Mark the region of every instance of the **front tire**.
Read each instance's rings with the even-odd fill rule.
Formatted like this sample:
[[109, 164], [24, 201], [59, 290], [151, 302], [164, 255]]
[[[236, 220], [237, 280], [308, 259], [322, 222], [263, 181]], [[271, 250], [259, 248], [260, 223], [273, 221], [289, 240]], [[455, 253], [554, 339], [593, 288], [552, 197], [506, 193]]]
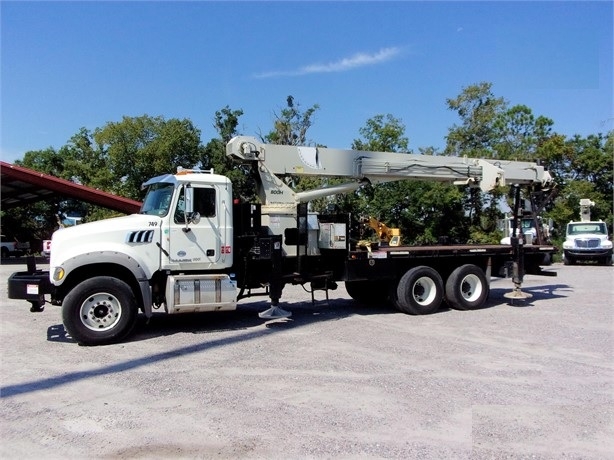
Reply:
[[67, 331], [74, 340], [83, 345], [100, 345], [118, 342], [130, 334], [136, 324], [138, 309], [135, 297], [129, 286], [125, 282], [113, 277], [100, 276], [86, 280], [74, 287], [64, 300], [62, 306], [63, 323]]
[[445, 295], [447, 303], [453, 308], [459, 310], [471, 310], [481, 308], [484, 304], [489, 294], [489, 286], [485, 274], [478, 266], [471, 264], [467, 264], [456, 268], [447, 279], [445, 287]]
[[573, 265], [575, 264], [575, 260], [571, 257], [565, 253], [564, 252], [563, 261], [564, 265]]
[[421, 315], [433, 313], [440, 308], [443, 297], [443, 282], [438, 272], [431, 268], [426, 266], [418, 266], [407, 271], [402, 277], [397, 288], [397, 306], [403, 312], [415, 315]]

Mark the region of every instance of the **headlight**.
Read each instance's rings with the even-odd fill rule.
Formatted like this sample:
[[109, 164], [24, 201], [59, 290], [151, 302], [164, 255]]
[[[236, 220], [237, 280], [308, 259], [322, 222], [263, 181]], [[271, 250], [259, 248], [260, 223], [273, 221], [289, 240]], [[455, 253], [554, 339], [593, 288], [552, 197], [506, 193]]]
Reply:
[[56, 267], [53, 274], [53, 280], [55, 281], [59, 281], [63, 279], [65, 275], [65, 272], [63, 268], [61, 267]]
[[604, 241], [602, 241], [602, 247], [606, 249], [608, 249], [612, 248], [612, 241], [606, 240]]

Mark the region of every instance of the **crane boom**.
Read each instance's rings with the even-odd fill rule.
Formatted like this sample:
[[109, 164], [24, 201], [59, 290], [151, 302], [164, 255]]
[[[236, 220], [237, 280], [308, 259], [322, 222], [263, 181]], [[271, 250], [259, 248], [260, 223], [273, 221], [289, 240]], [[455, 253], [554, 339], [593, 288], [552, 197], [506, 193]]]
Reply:
[[[376, 183], [404, 180], [419, 180], [445, 182], [480, 187], [484, 192], [506, 184], [536, 184], [545, 187], [552, 181], [550, 174], [540, 165], [530, 162], [508, 161], [461, 157], [437, 156], [403, 153], [350, 150], [317, 147], [265, 144], [252, 137], [239, 136], [232, 139], [227, 145], [227, 155], [243, 163], [256, 163], [264, 186], [263, 196], [269, 204], [279, 202], [287, 203], [308, 201], [315, 198], [355, 190], [365, 182]], [[346, 184], [299, 193], [287, 192], [279, 178], [287, 175], [325, 177], [342, 177], [351, 180]], [[293, 195], [287, 198], [282, 195]]]

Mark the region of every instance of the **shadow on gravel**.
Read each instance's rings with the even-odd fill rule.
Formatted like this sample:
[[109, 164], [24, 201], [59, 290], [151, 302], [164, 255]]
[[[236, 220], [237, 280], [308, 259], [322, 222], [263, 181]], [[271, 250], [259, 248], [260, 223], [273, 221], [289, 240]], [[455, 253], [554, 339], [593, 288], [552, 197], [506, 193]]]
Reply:
[[[0, 399], [27, 393], [46, 390], [78, 381], [100, 376], [128, 371], [155, 363], [168, 361], [181, 356], [208, 351], [236, 343], [254, 340], [270, 334], [323, 321], [335, 321], [356, 315], [371, 315], [396, 314], [408, 317], [389, 306], [362, 306], [349, 299], [332, 299], [327, 301], [283, 303], [279, 306], [292, 312], [292, 316], [286, 319], [266, 320], [258, 317], [258, 313], [265, 310], [269, 304], [265, 301], [240, 304], [237, 310], [226, 312], [173, 315], [155, 314], [148, 322], [141, 314], [135, 330], [127, 342], [139, 342], [179, 333], [212, 334], [197, 343], [112, 364], [95, 369], [69, 372], [55, 376], [0, 388]], [[566, 297], [565, 292], [571, 288], [565, 284], [526, 287], [522, 290], [534, 296], [521, 304], [530, 307], [533, 301], [561, 297]], [[504, 295], [510, 288], [496, 288], [491, 290], [490, 298], [484, 308], [490, 308], [511, 303]], [[74, 344], [61, 324], [52, 326], [48, 330], [48, 340]], [[235, 331], [232, 335], [219, 336], [217, 333]], [[445, 303], [437, 313], [442, 313], [448, 310]], [[105, 345], [102, 349], [113, 347], [119, 345]]]
[[[140, 314], [134, 331], [124, 343], [145, 341], [161, 337], [184, 333], [201, 334], [215, 334], [220, 332], [249, 330], [263, 326], [273, 331], [300, 327], [322, 321], [337, 321], [355, 315], [363, 316], [389, 314], [407, 315], [398, 311], [389, 305], [374, 306], [362, 305], [351, 299], [337, 298], [328, 300], [318, 300], [314, 303], [307, 301], [298, 301], [290, 303], [280, 303], [280, 307], [292, 313], [291, 318], [268, 320], [260, 318], [258, 314], [270, 306], [268, 300], [239, 303], [237, 310], [205, 313], [191, 313], [172, 315], [156, 313], [148, 320]], [[518, 307], [531, 307], [537, 301], [566, 297], [571, 287], [565, 284], [547, 284], [539, 286], [522, 287], [522, 291], [532, 296], [525, 300], [510, 300], [503, 295], [510, 292], [510, 288], [491, 288], [489, 298], [481, 310], [507, 305]], [[67, 333], [62, 323], [48, 327], [47, 341], [75, 344], [75, 342]], [[432, 314], [447, 313], [451, 310], [444, 301], [441, 308]]]
[[510, 288], [497, 288], [491, 289], [489, 299], [485, 307], [487, 308], [503, 304], [507, 304], [516, 307], [532, 307], [536, 301], [563, 298], [568, 297], [568, 293], [572, 290], [571, 286], [564, 284], [548, 284], [540, 286], [523, 286], [521, 291], [532, 296], [524, 300], [514, 300], [504, 297], [505, 294], [510, 292]]
[[[148, 320], [140, 314], [134, 332], [122, 343], [138, 342], [181, 333], [206, 334], [213, 334], [221, 332], [247, 330], [262, 326], [266, 328], [279, 330], [299, 327], [322, 321], [336, 321], [353, 315], [402, 314], [388, 306], [363, 306], [350, 299], [331, 299], [327, 301], [318, 300], [314, 303], [308, 302], [294, 302], [290, 304], [280, 303], [280, 307], [292, 313], [290, 318], [270, 320], [260, 318], [258, 314], [270, 307], [269, 301], [254, 302], [239, 304], [237, 310], [231, 311], [196, 313], [190, 313], [171, 315], [154, 312], [153, 316]], [[58, 324], [48, 327], [47, 336], [47, 341], [75, 344], [74, 340], [70, 337], [62, 324]]]
[[[280, 320], [265, 320], [258, 317], [257, 313], [268, 308], [268, 302], [257, 302], [241, 305], [236, 311], [226, 312], [177, 315], [154, 315], [148, 323], [141, 317], [134, 333], [127, 343], [180, 333], [191, 332], [195, 334], [212, 334], [211, 338], [204, 338], [198, 343], [140, 357], [90, 370], [68, 372], [64, 374], [0, 388], [0, 399], [48, 389], [99, 376], [124, 372], [152, 364], [171, 360], [181, 356], [208, 351], [235, 343], [249, 341], [290, 328], [299, 327], [321, 321], [339, 320], [355, 314], [366, 315], [374, 314], [399, 313], [388, 307], [359, 307], [352, 300], [343, 299], [332, 299], [328, 302], [319, 300], [313, 306], [311, 302], [298, 302], [291, 305], [281, 304], [282, 308], [292, 311], [293, 317]], [[66, 334], [63, 325], [53, 325], [48, 330], [48, 339], [60, 342], [74, 342]], [[213, 332], [238, 331], [231, 336], [214, 336]], [[98, 348], [106, 349], [119, 345], [106, 345]]]
[[239, 304], [237, 310], [224, 312], [183, 314], [176, 315], [156, 314], [148, 321], [142, 316], [128, 342], [142, 341], [162, 336], [167, 336], [179, 333], [212, 334], [221, 332], [247, 330], [263, 326], [267, 329], [274, 331], [290, 329], [324, 321], [336, 321], [354, 315], [369, 315], [376, 314], [399, 313], [389, 306], [375, 307], [362, 306], [350, 299], [331, 299], [327, 301], [318, 299], [315, 303], [307, 302], [294, 302], [287, 304], [281, 302], [279, 306], [284, 309], [291, 312], [292, 316], [288, 318], [270, 320], [259, 318], [258, 313], [266, 310], [270, 305], [268, 301], [254, 302]]
[[[263, 326], [268, 329], [281, 330], [304, 326], [321, 321], [337, 321], [353, 315], [377, 315], [394, 313], [401, 314], [389, 306], [363, 306], [350, 299], [332, 299], [328, 301], [319, 300], [314, 303], [308, 302], [294, 302], [290, 304], [280, 303], [280, 307], [292, 313], [290, 318], [272, 320], [259, 318], [258, 314], [270, 307], [269, 301], [254, 302], [239, 304], [237, 310], [206, 313], [186, 313], [174, 315], [168, 315], [164, 313], [155, 313], [149, 320], [143, 315], [139, 315], [134, 331], [123, 343], [138, 342], [178, 334], [190, 333], [195, 334], [213, 334], [221, 332], [247, 330]], [[56, 324], [47, 328], [47, 338], [48, 342], [75, 343], [62, 324]]]
[[[350, 299], [318, 300], [314, 303], [306, 301], [301, 302], [281, 303], [280, 307], [292, 313], [290, 318], [271, 320], [261, 319], [257, 314], [269, 308], [268, 300], [258, 301], [239, 304], [237, 310], [231, 311], [169, 315], [162, 313], [156, 313], [148, 320], [141, 314], [134, 331], [124, 343], [145, 341], [161, 337], [184, 333], [201, 334], [214, 334], [222, 332], [249, 330], [263, 326], [272, 331], [285, 330], [323, 321], [337, 321], [355, 315], [367, 316], [371, 315], [394, 314], [408, 316], [389, 305], [375, 306], [362, 305]], [[522, 291], [533, 296], [525, 300], [510, 300], [503, 295], [510, 292], [510, 288], [491, 288], [488, 301], [480, 310], [507, 305], [518, 307], [531, 307], [537, 301], [558, 298], [565, 298], [571, 287], [564, 284], [523, 287]], [[67, 333], [62, 323], [48, 327], [47, 341], [72, 344], [76, 343]], [[444, 301], [441, 308], [432, 314], [447, 313], [451, 310]]]

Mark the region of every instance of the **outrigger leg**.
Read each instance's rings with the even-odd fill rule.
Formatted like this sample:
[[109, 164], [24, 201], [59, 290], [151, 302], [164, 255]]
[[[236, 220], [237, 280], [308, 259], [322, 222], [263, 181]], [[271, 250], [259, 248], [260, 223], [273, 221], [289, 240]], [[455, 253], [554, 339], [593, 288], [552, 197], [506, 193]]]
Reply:
[[44, 311], [44, 304], [45, 302], [43, 298], [42, 300], [36, 301], [29, 301], [31, 305], [30, 312], [40, 312]]
[[283, 284], [281, 274], [282, 266], [281, 262], [282, 254], [282, 245], [281, 236], [273, 236], [271, 239], [271, 278], [269, 283], [271, 303], [271, 307], [263, 312], [259, 313], [259, 317], [265, 319], [277, 319], [290, 317], [292, 313], [279, 307], [279, 300], [281, 297], [283, 288]]
[[514, 184], [514, 208], [513, 227], [512, 234], [510, 239], [511, 241], [513, 260], [513, 267], [512, 280], [514, 284], [514, 289], [510, 292], [504, 294], [504, 297], [514, 300], [525, 300], [531, 298], [531, 294], [523, 292], [521, 288], [523, 280], [524, 270], [524, 238], [521, 225], [517, 236], [518, 219], [520, 204], [520, 188], [518, 184]]

